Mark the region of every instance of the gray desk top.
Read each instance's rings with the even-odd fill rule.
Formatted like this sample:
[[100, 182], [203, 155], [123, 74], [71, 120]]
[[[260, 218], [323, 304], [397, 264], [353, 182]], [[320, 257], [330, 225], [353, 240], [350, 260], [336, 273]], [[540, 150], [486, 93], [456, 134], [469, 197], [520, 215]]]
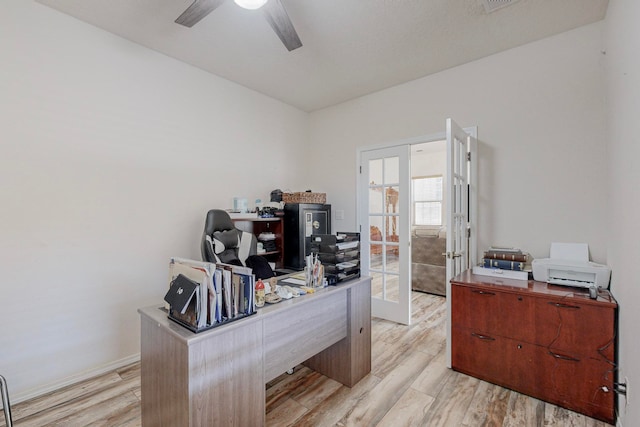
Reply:
[[248, 322], [252, 322], [261, 321], [272, 315], [294, 307], [299, 307], [306, 304], [318, 303], [324, 298], [336, 292], [342, 292], [366, 282], [370, 284], [371, 278], [367, 276], [362, 277], [341, 283], [336, 286], [329, 286], [325, 288], [316, 289], [314, 293], [304, 295], [300, 297], [282, 301], [275, 304], [265, 304], [265, 306], [257, 309], [257, 313], [253, 315], [201, 332], [195, 333], [169, 319], [163, 303], [159, 303], [154, 305], [137, 309], [141, 316], [157, 323], [172, 335], [182, 341], [187, 345], [191, 345], [217, 334], [225, 333], [248, 324]]

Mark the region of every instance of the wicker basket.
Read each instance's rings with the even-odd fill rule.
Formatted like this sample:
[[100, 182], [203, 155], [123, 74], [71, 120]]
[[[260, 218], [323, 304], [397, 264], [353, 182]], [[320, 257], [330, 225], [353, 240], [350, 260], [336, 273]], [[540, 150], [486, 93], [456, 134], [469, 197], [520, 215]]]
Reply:
[[283, 193], [283, 202], [288, 203], [309, 203], [322, 204], [326, 203], [326, 193], [299, 192], [295, 192], [293, 193]]

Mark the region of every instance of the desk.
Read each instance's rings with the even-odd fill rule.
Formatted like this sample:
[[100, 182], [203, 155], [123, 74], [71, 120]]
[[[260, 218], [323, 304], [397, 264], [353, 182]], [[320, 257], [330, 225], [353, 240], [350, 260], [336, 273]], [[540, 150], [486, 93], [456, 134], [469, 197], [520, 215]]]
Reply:
[[141, 366], [142, 426], [259, 426], [265, 423], [265, 384], [291, 368], [303, 362], [312, 369], [351, 387], [371, 371], [371, 278], [363, 277], [351, 281], [319, 290], [315, 293], [260, 308], [256, 314], [235, 322], [196, 334], [169, 320], [166, 313], [156, 305], [138, 310], [141, 317]]

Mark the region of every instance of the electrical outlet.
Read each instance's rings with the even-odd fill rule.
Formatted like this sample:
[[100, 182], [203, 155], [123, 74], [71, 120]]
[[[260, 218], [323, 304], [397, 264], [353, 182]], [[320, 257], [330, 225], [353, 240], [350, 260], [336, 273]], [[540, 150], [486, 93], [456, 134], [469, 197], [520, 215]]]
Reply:
[[345, 212], [344, 210], [335, 210], [335, 219], [338, 220], [344, 220], [344, 216]]
[[624, 378], [624, 382], [626, 386], [625, 388], [626, 392], [625, 397], [625, 405], [628, 405], [630, 402], [630, 390], [629, 381], [628, 377], [625, 376]]

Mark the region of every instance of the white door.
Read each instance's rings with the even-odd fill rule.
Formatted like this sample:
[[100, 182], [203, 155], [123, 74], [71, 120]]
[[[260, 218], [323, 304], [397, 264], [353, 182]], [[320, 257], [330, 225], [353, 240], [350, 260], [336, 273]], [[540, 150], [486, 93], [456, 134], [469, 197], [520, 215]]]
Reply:
[[468, 240], [469, 234], [468, 227], [469, 221], [468, 212], [468, 159], [469, 135], [450, 118], [446, 121], [447, 169], [446, 183], [447, 201], [446, 277], [447, 283], [455, 276], [468, 268], [469, 256]]
[[409, 144], [393, 147], [361, 152], [360, 163], [359, 190], [360, 197], [361, 251], [362, 274], [372, 276], [372, 316], [381, 318], [408, 325], [411, 319], [410, 264], [409, 254], [410, 188], [410, 181]]
[[451, 119], [447, 119], [446, 126], [447, 161], [446, 183], [447, 203], [446, 276], [447, 312], [448, 333], [447, 342], [447, 365], [450, 366], [450, 346], [451, 328], [450, 315], [451, 309], [450, 302], [451, 278], [459, 274], [470, 267], [475, 261], [475, 239], [476, 235], [475, 220], [477, 214], [476, 183], [470, 181], [470, 177], [476, 178], [476, 155], [475, 138], [466, 132]]

